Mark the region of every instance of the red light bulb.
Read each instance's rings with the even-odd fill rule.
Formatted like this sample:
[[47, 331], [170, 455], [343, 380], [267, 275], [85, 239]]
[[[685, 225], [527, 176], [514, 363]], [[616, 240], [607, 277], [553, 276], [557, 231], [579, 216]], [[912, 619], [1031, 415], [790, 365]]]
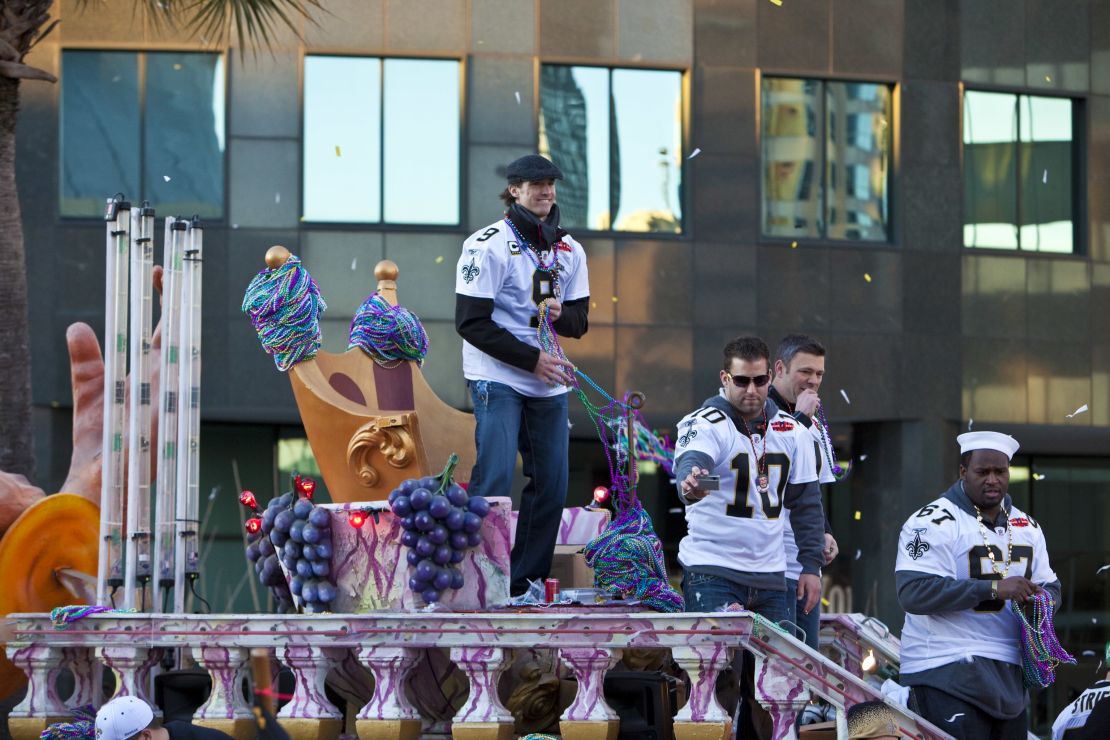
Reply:
[[262, 528], [262, 522], [261, 518], [253, 517], [246, 521], [245, 528], [251, 534], [256, 534], [260, 532]]
[[353, 527], [357, 529], [361, 528], [364, 524], [367, 518], [366, 512], [359, 510], [353, 510], [349, 512], [349, 524]]
[[258, 506], [255, 495], [249, 490], [243, 490], [238, 499], [241, 504], [253, 511], [258, 511]]
[[309, 478], [301, 479], [300, 486], [301, 490], [307, 499], [312, 500], [314, 495], [316, 484], [314, 480]]
[[593, 496], [594, 502], [597, 504], [602, 504], [608, 501], [610, 496], [610, 492], [609, 489], [603, 486], [599, 486], [594, 489]]

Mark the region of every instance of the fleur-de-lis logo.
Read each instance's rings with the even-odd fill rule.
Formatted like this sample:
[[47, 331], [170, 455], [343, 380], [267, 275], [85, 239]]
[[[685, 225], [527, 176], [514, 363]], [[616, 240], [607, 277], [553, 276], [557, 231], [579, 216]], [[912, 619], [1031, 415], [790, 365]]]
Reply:
[[687, 429], [686, 433], [680, 436], [678, 440], [679, 447], [686, 447], [697, 435], [697, 430], [693, 429], [694, 421], [687, 422]]
[[905, 549], [911, 558], [915, 561], [923, 556], [931, 548], [930, 544], [921, 539], [921, 533], [925, 532], [926, 528], [914, 528], [915, 535], [914, 539], [907, 544]]
[[469, 284], [480, 275], [481, 270], [475, 263], [473, 257], [469, 264], [460, 269], [465, 283]]

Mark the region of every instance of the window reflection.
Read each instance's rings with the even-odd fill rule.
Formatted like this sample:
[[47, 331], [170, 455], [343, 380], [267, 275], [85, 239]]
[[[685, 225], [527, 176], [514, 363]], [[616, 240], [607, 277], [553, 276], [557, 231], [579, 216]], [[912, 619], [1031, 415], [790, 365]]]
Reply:
[[[459, 220], [459, 65], [455, 61], [390, 59], [385, 61], [384, 80], [384, 171], [385, 221], [393, 223], [456, 224]], [[429, 182], [435, 182], [431, 201], [425, 191]]]
[[681, 210], [679, 200], [681, 173], [681, 75], [675, 72], [617, 69], [612, 73], [612, 94], [616, 132], [614, 139], [614, 179], [612, 199], [616, 204], [613, 217], [616, 231], [681, 232]]
[[541, 70], [539, 151], [557, 163], [564, 173], [558, 196], [563, 223], [569, 228], [676, 233], [681, 232], [682, 118], [681, 72], [544, 65]]
[[146, 70], [146, 114], [144, 118], [144, 140], [146, 144], [144, 164], [144, 196], [168, 213], [195, 214], [209, 218], [222, 216], [224, 183], [222, 162], [224, 154], [224, 78], [222, 57], [204, 54], [172, 53], [148, 53]]
[[120, 191], [134, 201], [149, 200], [159, 211], [221, 218], [224, 200], [225, 96], [223, 58], [217, 54], [65, 51], [62, 58], [60, 190], [60, 212], [62, 216], [99, 217], [103, 212], [105, 198]]
[[968, 90], [964, 97], [964, 245], [976, 247], [1058, 252], [1072, 252], [1074, 247], [1074, 199], [1072, 185], [1073, 100]]
[[376, 222], [381, 220], [381, 194], [380, 190], [381, 60], [374, 58], [306, 56], [304, 72], [303, 204], [305, 221]]
[[876, 241], [887, 241], [888, 203], [890, 90], [886, 85], [852, 83], [826, 82], [825, 86], [826, 136], [827, 236], [831, 238]]
[[762, 233], [772, 236], [888, 241], [891, 90], [887, 85], [783, 78], [764, 78], [762, 85], [762, 125], [763, 188]]
[[[306, 56], [304, 93], [303, 214], [306, 221], [378, 223], [458, 224], [460, 209], [460, 102], [459, 63], [454, 60], [389, 59], [361, 57]], [[423, 192], [430, 182], [436, 190], [431, 202]]]
[[763, 233], [775, 236], [819, 237], [821, 232], [821, 188], [815, 181], [819, 158], [817, 131], [819, 115], [818, 82], [811, 80], [766, 78], [763, 83], [762, 107], [763, 219]]

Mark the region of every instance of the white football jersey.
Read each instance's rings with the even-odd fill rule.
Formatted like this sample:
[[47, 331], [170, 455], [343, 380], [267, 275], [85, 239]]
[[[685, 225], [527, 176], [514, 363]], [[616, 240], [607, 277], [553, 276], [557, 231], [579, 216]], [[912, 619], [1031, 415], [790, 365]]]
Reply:
[[[769, 418], [765, 449], [763, 437], [755, 433], [749, 440], [721, 410], [704, 406], [680, 420], [676, 445], [676, 465], [683, 454], [696, 451], [707, 455], [713, 462], [712, 474], [720, 476], [720, 488], [684, 509], [689, 533], [680, 541], [678, 559], [683, 567], [705, 565], [720, 566], [746, 572], [783, 572], [787, 561], [782, 546], [785, 509], [783, 499], [787, 483], [803, 484], [817, 479], [813, 443], [806, 429], [783, 411]], [[768, 492], [760, 495], [758, 488], [757, 456], [765, 453], [765, 472], [769, 478]]]
[[[812, 424], [808, 429], [814, 440], [815, 457], [819, 483], [824, 484], [835, 483], [836, 479], [829, 464], [830, 459], [835, 462], [836, 458], [830, 439], [819, 430], [819, 421], [814, 419]], [[799, 552], [797, 546], [789, 519], [789, 510], [784, 512], [784, 546], [787, 562], [786, 577], [793, 580], [798, 580], [802, 572], [802, 566], [797, 560]]]
[[[551, 272], [537, 269], [533, 260], [534, 254], [520, 245], [507, 222], [503, 219], [473, 234], [465, 241], [456, 270], [456, 294], [494, 300], [492, 320], [520, 340], [534, 347], [540, 347], [537, 332], [538, 305], [545, 299], [553, 297], [562, 302], [589, 297], [586, 257], [581, 246], [569, 235], [564, 237], [556, 251], [558, 263], [558, 280], [552, 280]], [[523, 395], [531, 397], [547, 397], [565, 393], [568, 389], [563, 385], [550, 386], [531, 373], [497, 360], [464, 341], [463, 350], [463, 368], [466, 379], [494, 381], [508, 385]], [[552, 259], [550, 250], [540, 253], [541, 264], [550, 264]]]
[[1052, 740], [1062, 740], [1068, 730], [1085, 726], [1088, 718], [1097, 703], [1110, 700], [1110, 681], [1103, 680], [1097, 682], [1087, 689], [1061, 712], [1057, 717], [1052, 726]]
[[[1004, 577], [1022, 576], [1041, 586], [1058, 580], [1049, 563], [1043, 530], [1033, 519], [1015, 507], [1009, 511], [1009, 532], [987, 528], [985, 538], [977, 518], [942, 496], [911, 515], [901, 530], [895, 571], [913, 571], [958, 579], [999, 580]], [[1018, 665], [1022, 663], [1019, 622], [1005, 600], [987, 600], [970, 609], [925, 615], [907, 613], [901, 637], [901, 671], [906, 675], [979, 656]], [[1012, 533], [1012, 561], [1006, 566], [1010, 533]], [[1000, 574], [995, 574], [990, 557], [992, 552]]]

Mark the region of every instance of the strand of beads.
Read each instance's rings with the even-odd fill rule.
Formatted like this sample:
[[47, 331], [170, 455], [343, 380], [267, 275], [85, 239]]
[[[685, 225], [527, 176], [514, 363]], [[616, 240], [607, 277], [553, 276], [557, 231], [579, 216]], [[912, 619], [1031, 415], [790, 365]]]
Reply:
[[[684, 599], [669, 585], [661, 543], [654, 531], [650, 517], [643, 508], [635, 489], [636, 460], [629, 461], [627, 433], [621, 439], [622, 418], [630, 407], [627, 401], [618, 401], [576, 367], [571, 389], [583, 404], [601, 442], [609, 469], [614, 516], [604, 531], [584, 547], [586, 562], [594, 570], [595, 584], [613, 593], [636, 599], [653, 608], [665, 612], [682, 611]], [[540, 345], [543, 350], [570, 364], [559, 343], [545, 302], [539, 308], [537, 333]], [[593, 404], [579, 379], [598, 392], [606, 400], [604, 404]]]
[[818, 404], [817, 409], [818, 419], [817, 424], [822, 442], [821, 446], [823, 454], [827, 464], [833, 475], [839, 481], [846, 477], [850, 470], [851, 462], [847, 471], [839, 465], [837, 461], [833, 459], [831, 454], [832, 446], [829, 434], [829, 425], [823, 404]]
[[403, 307], [392, 305], [377, 292], [373, 292], [362, 304], [354, 315], [350, 328], [348, 349], [359, 347], [378, 364], [384, 367], [393, 367], [401, 362], [411, 360], [422, 364], [429, 348], [428, 337], [418, 317]]
[[1076, 659], [1064, 650], [1058, 641], [1053, 622], [1053, 601], [1047, 592], [1042, 591], [1032, 596], [1033, 617], [1031, 621], [1027, 618], [1023, 609], [1018, 603], [1011, 601], [1011, 608], [1021, 624], [1021, 634], [1024, 682], [1027, 688], [1051, 686], [1055, 679], [1055, 668], [1061, 663], [1076, 664]]
[[279, 370], [285, 371], [301, 361], [315, 356], [321, 344], [320, 317], [327, 307], [316, 284], [306, 269], [301, 267], [299, 258], [291, 255], [280, 268], [262, 270], [254, 277], [246, 290], [241, 310], [247, 313], [266, 352], [272, 355]]
[[51, 620], [55, 629], [64, 629], [72, 623], [91, 615], [108, 612], [115, 613], [135, 613], [136, 609], [115, 609], [110, 607], [94, 605], [71, 605], [54, 608], [51, 612]]

